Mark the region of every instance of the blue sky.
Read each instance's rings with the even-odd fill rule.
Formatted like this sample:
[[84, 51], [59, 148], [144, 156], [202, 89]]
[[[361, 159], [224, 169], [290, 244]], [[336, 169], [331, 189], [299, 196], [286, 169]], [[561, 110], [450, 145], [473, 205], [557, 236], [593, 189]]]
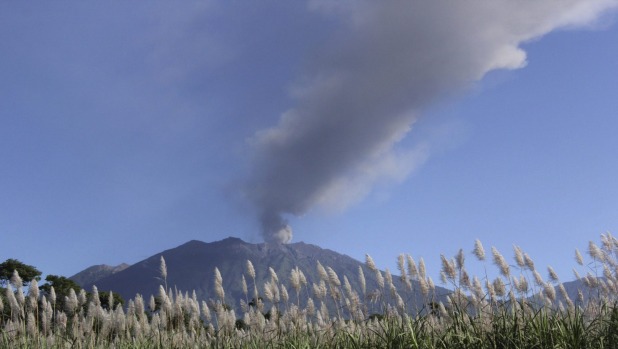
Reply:
[[[540, 269], [551, 264], [563, 279], [572, 279], [574, 248], [585, 251], [589, 240], [598, 241], [599, 233], [618, 231], [618, 162], [615, 155], [618, 148], [618, 52], [615, 1], [549, 1], [545, 7], [530, 1], [509, 11], [514, 1], [478, 1], [465, 8], [447, 7], [445, 2], [395, 2], [392, 8], [364, 1], [337, 2], [185, 2], [39, 3], [3, 2], [0, 6], [0, 228], [3, 248], [0, 259], [17, 258], [50, 274], [71, 275], [93, 264], [132, 263], [192, 239], [210, 242], [234, 235], [252, 243], [280, 238], [279, 228], [291, 227], [294, 241], [312, 243], [361, 259], [368, 252], [380, 266], [394, 270], [397, 255], [402, 252], [426, 259], [430, 274], [437, 280], [441, 254], [454, 255], [460, 247], [470, 251], [476, 238], [499, 249], [511, 261], [513, 243], [529, 253]], [[417, 12], [399, 11], [398, 6], [418, 6]]]

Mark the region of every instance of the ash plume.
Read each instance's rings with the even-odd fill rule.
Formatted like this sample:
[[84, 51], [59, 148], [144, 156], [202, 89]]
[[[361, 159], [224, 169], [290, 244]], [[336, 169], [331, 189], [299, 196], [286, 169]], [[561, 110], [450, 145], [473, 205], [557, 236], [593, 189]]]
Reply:
[[249, 142], [253, 152], [251, 175], [243, 191], [258, 211], [265, 241], [290, 242], [292, 232], [283, 215], [301, 215], [317, 204], [342, 207], [363, 197], [375, 182], [386, 178], [402, 180], [429, 156], [429, 147], [422, 144], [405, 149], [399, 142], [412, 128], [414, 121], [427, 106], [467, 87], [492, 70], [522, 68], [526, 63], [526, 54], [519, 45], [559, 28], [584, 26], [592, 23], [608, 10], [617, 7], [616, 0], [482, 0], [460, 1], [437, 0], [431, 1], [336, 1], [309, 1], [309, 10], [338, 24], [331, 40], [315, 55], [316, 59], [291, 91], [297, 105], [282, 114], [277, 126], [256, 132]]

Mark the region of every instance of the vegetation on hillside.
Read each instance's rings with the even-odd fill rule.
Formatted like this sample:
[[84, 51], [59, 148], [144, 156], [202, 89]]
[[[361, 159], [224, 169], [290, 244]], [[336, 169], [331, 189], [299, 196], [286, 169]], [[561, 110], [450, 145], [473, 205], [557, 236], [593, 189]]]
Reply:
[[[577, 277], [585, 287], [573, 300], [551, 267], [547, 269], [548, 281], [544, 279], [530, 257], [518, 247], [514, 248], [514, 264], [510, 265], [495, 247], [488, 256], [479, 240], [471, 253], [483, 263], [493, 262], [500, 274], [497, 278], [470, 275], [466, 268], [466, 255], [462, 250], [451, 259], [441, 255], [441, 281], [453, 289], [446, 302], [435, 301], [433, 280], [426, 275], [424, 262], [407, 255], [398, 256], [398, 276], [379, 269], [368, 255], [365, 264], [378, 280], [376, 288], [366, 286], [364, 271], [361, 267], [356, 275], [338, 275], [331, 267], [317, 263], [320, 281], [309, 283], [301, 269], [295, 268], [287, 275], [278, 275], [271, 267], [269, 280], [259, 284], [255, 281], [256, 272], [251, 261], [246, 261], [246, 271], [241, 275], [222, 275], [217, 268], [214, 272], [215, 291], [209, 301], [198, 301], [195, 292], [183, 292], [167, 284], [166, 260], [161, 258], [159, 295], [145, 299], [139, 294], [123, 305], [111, 292], [103, 295], [94, 287], [91, 294], [76, 288], [61, 277], [53, 276], [46, 285], [39, 288], [36, 277], [26, 286], [18, 271], [12, 273], [0, 299], [0, 348], [319, 348], [618, 348], [618, 240], [609, 234], [603, 234], [600, 247], [591, 241], [588, 248], [589, 262], [576, 250], [575, 259], [585, 274]], [[240, 278], [245, 298], [238, 300], [243, 313], [237, 314], [226, 301], [223, 277]], [[411, 306], [406, 302], [417, 294], [425, 299], [423, 307]], [[399, 278], [407, 287], [402, 291], [395, 287], [393, 280]], [[351, 287], [350, 278], [355, 278], [360, 288]]]

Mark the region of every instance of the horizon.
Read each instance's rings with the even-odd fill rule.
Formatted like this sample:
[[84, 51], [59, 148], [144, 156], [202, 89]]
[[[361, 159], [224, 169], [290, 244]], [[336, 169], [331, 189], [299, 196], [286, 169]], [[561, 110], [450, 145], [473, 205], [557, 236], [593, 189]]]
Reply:
[[551, 265], [563, 280], [571, 280], [575, 248], [585, 253], [589, 241], [599, 242], [599, 234], [618, 230], [618, 184], [615, 180], [618, 119], [618, 50], [615, 0], [570, 0], [566, 3], [519, 3], [503, 0], [495, 5], [483, 0], [456, 7], [446, 1], [376, 3], [358, 0], [334, 5], [326, 1], [314, 0], [296, 3], [148, 3], [70, 4], [41, 2], [0, 4], [0, 94], [5, 102], [0, 107], [0, 234], [6, 247], [1, 259], [15, 258], [48, 274], [70, 276], [95, 264], [132, 264], [188, 241], [216, 241], [231, 235], [251, 244], [261, 241], [303, 242], [342, 253], [362, 262], [369, 253], [381, 269], [395, 270], [397, 254], [406, 253], [425, 260], [430, 277], [439, 281], [440, 255], [451, 258], [462, 247], [469, 259], [477, 237], [488, 252], [493, 245], [512, 263], [514, 244], [530, 254], [540, 271]]
[[[91, 268], [98, 267], [105, 267], [116, 268], [125, 265], [127, 266], [121, 272], [128, 268], [141, 263], [147, 262], [147, 260], [159, 257], [164, 258], [164, 254], [171, 251], [193, 243], [198, 243], [206, 245], [221, 243], [226, 241], [239, 242], [243, 244], [255, 246], [265, 245], [278, 246], [283, 246], [308, 245], [326, 251], [350, 258], [362, 265], [367, 265], [366, 260], [353, 257], [341, 252], [302, 241], [298, 241], [286, 243], [276, 241], [250, 242], [246, 241], [239, 237], [229, 236], [219, 240], [211, 241], [205, 241], [193, 239], [176, 246], [155, 253], [143, 259], [131, 264], [123, 262], [117, 265], [99, 264], [91, 265], [71, 275], [65, 275], [66, 277], [71, 278]], [[483, 274], [470, 274], [470, 277], [480, 276], [489, 280], [501, 277], [499, 268], [491, 255], [491, 251], [485, 250], [487, 255], [484, 261], [480, 261], [473, 251], [465, 256], [472, 257], [473, 255], [474, 263], [483, 265]], [[377, 268], [383, 272], [387, 270], [392, 274], [394, 278], [399, 278], [399, 271], [385, 266], [376, 265]], [[576, 282], [582, 282], [582, 279], [573, 278], [559, 279], [557, 284], [568, 284]], [[454, 289], [454, 285], [441, 283], [439, 279], [435, 279], [436, 286], [449, 290]], [[478, 265], [470, 267], [469, 260], [464, 268], [468, 271], [477, 272], [481, 270]], [[514, 273], [526, 274], [524, 269], [508, 262], [510, 267], [520, 270]], [[584, 262], [588, 265], [590, 257], [587, 253], [583, 256]], [[423, 262], [430, 266], [432, 263], [421, 256]], [[456, 256], [444, 256], [449, 260], [454, 260]], [[166, 264], [168, 268], [173, 265], [166, 258]], [[238, 277], [233, 275], [222, 275], [227, 278], [233, 278]], [[330, 267], [330, 264], [326, 264], [318, 259], [325, 267]], [[269, 271], [265, 269], [258, 272], [263, 274]], [[538, 272], [545, 272], [543, 266]], [[283, 279], [287, 279], [288, 275], [282, 275]], [[260, 261], [250, 260], [253, 264]], [[206, 275], [214, 271], [205, 271]], [[358, 275], [349, 275], [354, 279]], [[241, 261], [240, 263], [244, 264], [248, 261]], [[428, 275], [429, 278], [434, 279], [432, 275]], [[487, 269], [488, 264], [492, 269]], [[581, 266], [578, 266], [581, 272]], [[415, 262], [419, 263], [420, 259]], [[183, 291], [191, 291], [189, 290], [180, 290]]]

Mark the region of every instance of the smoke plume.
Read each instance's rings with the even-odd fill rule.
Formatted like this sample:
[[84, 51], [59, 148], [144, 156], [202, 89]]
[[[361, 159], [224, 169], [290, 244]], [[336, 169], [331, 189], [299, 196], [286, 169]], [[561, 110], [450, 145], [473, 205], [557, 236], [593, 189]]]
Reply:
[[526, 63], [526, 55], [519, 45], [559, 28], [584, 26], [592, 23], [608, 10], [617, 7], [618, 0], [483, 0], [457, 1], [444, 0], [382, 1], [342, 1], [319, 0], [309, 2], [309, 10], [334, 22], [336, 31], [321, 49], [303, 77], [298, 80], [292, 92], [297, 105], [282, 114], [277, 126], [257, 132], [250, 141], [253, 152], [252, 172], [245, 189], [246, 195], [258, 211], [265, 241], [290, 242], [293, 233], [283, 215], [301, 215], [317, 204], [344, 206], [361, 198], [377, 180], [387, 178], [402, 179], [428, 156], [428, 147], [421, 145], [406, 150], [398, 143], [411, 129], [420, 112], [435, 101], [465, 88], [492, 70], [522, 68]]

